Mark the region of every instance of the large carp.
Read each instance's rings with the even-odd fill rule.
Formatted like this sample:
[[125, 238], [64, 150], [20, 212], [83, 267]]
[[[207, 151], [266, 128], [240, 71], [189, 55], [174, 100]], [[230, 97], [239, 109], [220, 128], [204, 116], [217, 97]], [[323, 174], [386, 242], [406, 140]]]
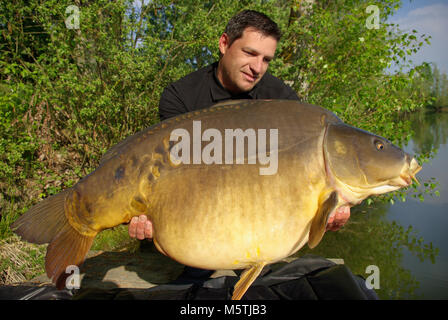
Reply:
[[[96, 234], [103, 230], [128, 222], [134, 216], [146, 214], [153, 223], [153, 239], [156, 246], [162, 253], [183, 264], [204, 269], [246, 269], [235, 287], [233, 298], [239, 299], [259, 274], [263, 267], [293, 254], [306, 244], [314, 248], [324, 235], [328, 219], [339, 206], [358, 204], [369, 195], [380, 194], [408, 186], [421, 168], [415, 160], [384, 138], [345, 124], [334, 114], [320, 107], [295, 101], [277, 100], [251, 100], [225, 103], [171, 118], [129, 137], [109, 150], [104, 156], [98, 168], [71, 188], [38, 203], [14, 223], [13, 228], [23, 239], [36, 243], [49, 243], [45, 265], [47, 274], [60, 289], [64, 284], [66, 266], [82, 264]], [[238, 144], [248, 150], [242, 154], [238, 148]]]

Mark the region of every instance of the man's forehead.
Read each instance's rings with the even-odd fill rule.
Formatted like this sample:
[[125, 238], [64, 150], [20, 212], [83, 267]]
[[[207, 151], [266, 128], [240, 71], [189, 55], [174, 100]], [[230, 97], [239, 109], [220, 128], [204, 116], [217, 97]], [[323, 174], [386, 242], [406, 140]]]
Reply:
[[[234, 42], [237, 42], [237, 46], [244, 50], [259, 54], [263, 54], [267, 57], [272, 59], [276, 49], [277, 45], [277, 40], [273, 37], [265, 35], [255, 29], [250, 30], [246, 29], [245, 30], [241, 38], [235, 40]], [[266, 39], [272, 40], [273, 45], [266, 46]], [[271, 50], [266, 48], [272, 48], [274, 51]]]
[[253, 27], [248, 27], [246, 28], [245, 28], [240, 39], [247, 39], [252, 38], [260, 40], [267, 38], [270, 38], [276, 42], [278, 41], [272, 36], [270, 36], [265, 34], [261, 31]]

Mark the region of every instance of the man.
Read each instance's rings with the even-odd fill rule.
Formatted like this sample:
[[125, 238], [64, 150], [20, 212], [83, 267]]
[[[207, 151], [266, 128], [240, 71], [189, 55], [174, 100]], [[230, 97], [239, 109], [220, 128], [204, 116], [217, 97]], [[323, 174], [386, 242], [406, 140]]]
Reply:
[[[264, 14], [249, 9], [234, 16], [229, 22], [224, 33], [220, 37], [219, 42], [220, 58], [218, 62], [192, 73], [167, 87], [162, 94], [159, 106], [159, 113], [162, 120], [184, 113], [209, 107], [219, 102], [231, 99], [280, 99], [299, 100], [296, 93], [288, 86], [267, 72], [269, 63], [274, 57], [277, 45], [281, 35], [277, 25]], [[129, 227], [129, 234], [132, 238], [143, 239], [152, 237], [152, 225], [145, 215], [132, 218]], [[349, 207], [339, 208], [334, 216], [329, 218], [327, 230], [337, 231], [349, 219], [350, 213]]]

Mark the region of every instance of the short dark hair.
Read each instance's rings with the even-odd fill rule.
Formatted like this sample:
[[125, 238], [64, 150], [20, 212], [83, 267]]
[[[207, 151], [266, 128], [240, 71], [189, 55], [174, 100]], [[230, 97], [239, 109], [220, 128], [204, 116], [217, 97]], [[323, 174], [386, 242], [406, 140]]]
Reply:
[[243, 31], [247, 28], [251, 27], [259, 31], [265, 36], [270, 36], [276, 39], [276, 41], [279, 41], [281, 37], [281, 33], [276, 23], [270, 19], [267, 15], [253, 10], [244, 10], [231, 18], [226, 26], [225, 31], [229, 38], [229, 46], [236, 40], [242, 37]]

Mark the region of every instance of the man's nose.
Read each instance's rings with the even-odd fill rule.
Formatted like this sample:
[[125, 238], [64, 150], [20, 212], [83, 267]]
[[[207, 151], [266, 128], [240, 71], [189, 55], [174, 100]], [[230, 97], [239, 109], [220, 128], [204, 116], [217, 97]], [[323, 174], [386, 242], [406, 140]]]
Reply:
[[254, 74], [258, 74], [257, 75], [261, 73], [263, 68], [263, 58], [261, 57], [256, 57], [252, 63], [251, 64], [251, 68]]

